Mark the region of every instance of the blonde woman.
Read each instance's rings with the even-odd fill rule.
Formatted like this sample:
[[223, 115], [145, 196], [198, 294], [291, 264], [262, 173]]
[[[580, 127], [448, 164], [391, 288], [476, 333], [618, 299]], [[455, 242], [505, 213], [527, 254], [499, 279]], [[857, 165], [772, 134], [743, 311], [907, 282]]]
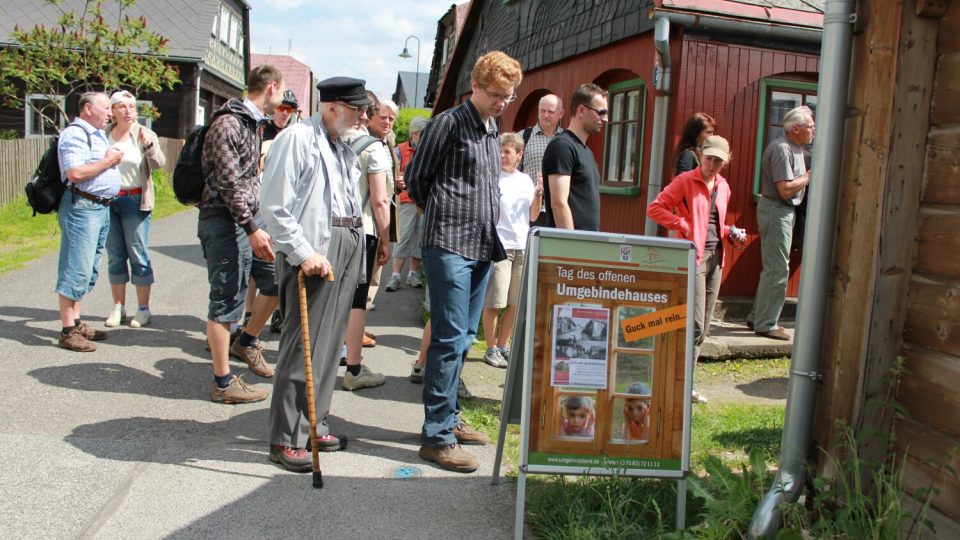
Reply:
[[125, 319], [125, 291], [127, 282], [132, 282], [136, 289], [138, 310], [129, 323], [132, 328], [144, 327], [150, 322], [151, 314], [149, 306], [151, 287], [154, 281], [154, 275], [148, 252], [149, 227], [154, 203], [154, 190], [151, 170], [164, 166], [165, 157], [160, 147], [156, 133], [138, 123], [136, 99], [129, 91], [117, 91], [111, 97], [112, 120], [106, 131], [110, 144], [123, 151], [123, 158], [119, 166], [121, 178], [121, 190], [110, 205], [110, 227], [106, 243], [108, 258], [108, 273], [115, 307], [104, 324], [109, 327], [119, 326]]

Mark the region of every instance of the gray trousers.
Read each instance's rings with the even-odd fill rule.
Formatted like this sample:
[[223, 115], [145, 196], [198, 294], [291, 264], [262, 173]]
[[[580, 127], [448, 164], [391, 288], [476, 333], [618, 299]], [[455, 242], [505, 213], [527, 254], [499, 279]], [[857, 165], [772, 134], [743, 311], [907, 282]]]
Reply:
[[705, 250], [701, 261], [697, 268], [695, 283], [694, 352], [695, 363], [699, 355], [702, 343], [709, 334], [709, 330], [721, 282], [722, 272], [721, 262], [723, 245], [719, 245], [713, 250]]
[[[320, 437], [330, 432], [326, 422], [332, 399], [339, 363], [339, 352], [344, 342], [349, 311], [359, 278], [364, 235], [362, 229], [333, 227], [327, 258], [333, 269], [335, 279], [332, 283], [319, 276], [310, 276], [306, 281], [316, 413], [318, 422], [317, 432]], [[276, 367], [270, 413], [270, 443], [304, 449], [309, 440], [309, 424], [299, 302], [298, 267], [290, 266], [282, 254], [278, 254], [276, 261], [278, 275], [280, 308], [284, 321], [279, 343], [279, 357]]]
[[753, 323], [755, 332], [768, 332], [777, 328], [779, 318], [784, 304], [789, 273], [790, 249], [795, 216], [795, 207], [763, 196], [758, 202], [757, 213], [761, 246], [762, 270], [757, 288], [753, 305], [747, 321]]

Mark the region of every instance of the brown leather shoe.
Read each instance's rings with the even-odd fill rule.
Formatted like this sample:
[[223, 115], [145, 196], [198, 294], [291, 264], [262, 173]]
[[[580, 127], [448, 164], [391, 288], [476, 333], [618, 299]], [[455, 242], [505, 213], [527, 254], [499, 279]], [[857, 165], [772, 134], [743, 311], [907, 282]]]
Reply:
[[362, 346], [366, 348], [375, 347], [377, 344], [376, 340], [367, 335], [363, 336]]
[[462, 449], [459, 444], [452, 444], [439, 448], [421, 446], [418, 453], [419, 457], [427, 461], [436, 463], [440, 467], [446, 470], [456, 472], [469, 473], [475, 471], [479, 466], [479, 461], [476, 457]]
[[83, 336], [79, 329], [81, 327], [77, 326], [67, 334], [60, 334], [58, 341], [58, 346], [65, 349], [76, 352], [92, 352], [96, 350], [97, 346]]
[[230, 383], [227, 387], [222, 389], [217, 386], [216, 382], [211, 383], [211, 398], [213, 402], [228, 404], [237, 404], [252, 403], [262, 401], [267, 398], [268, 392], [267, 391], [252, 387], [242, 380], [242, 377], [235, 375]]
[[790, 341], [791, 337], [786, 333], [784, 329], [778, 327], [766, 332], [756, 332], [755, 331], [756, 335], [772, 339], [784, 341]]
[[489, 441], [489, 437], [484, 433], [469, 426], [464, 423], [460, 423], [454, 430], [454, 433], [459, 444], [464, 445], [486, 445]]
[[246, 363], [252, 372], [262, 377], [269, 378], [273, 377], [274, 373], [274, 369], [265, 361], [262, 353], [263, 349], [262, 345], [258, 342], [254, 345], [247, 347], [242, 346], [238, 340], [233, 343], [229, 350], [229, 354], [240, 359]]
[[101, 341], [107, 339], [107, 335], [106, 332], [94, 329], [85, 323], [81, 322], [76, 327], [81, 335], [90, 341]]

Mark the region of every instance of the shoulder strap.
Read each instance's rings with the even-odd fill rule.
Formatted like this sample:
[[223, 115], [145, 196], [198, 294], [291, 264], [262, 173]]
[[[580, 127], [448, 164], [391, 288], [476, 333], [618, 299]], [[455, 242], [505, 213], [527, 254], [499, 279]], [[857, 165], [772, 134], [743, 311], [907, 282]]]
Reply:
[[533, 127], [528, 127], [523, 130], [523, 134], [522, 136], [525, 147], [526, 146], [532, 134]]
[[377, 142], [384, 142], [379, 139], [367, 134], [365, 134], [353, 140], [350, 144], [351, 150], [358, 156], [369, 146]]

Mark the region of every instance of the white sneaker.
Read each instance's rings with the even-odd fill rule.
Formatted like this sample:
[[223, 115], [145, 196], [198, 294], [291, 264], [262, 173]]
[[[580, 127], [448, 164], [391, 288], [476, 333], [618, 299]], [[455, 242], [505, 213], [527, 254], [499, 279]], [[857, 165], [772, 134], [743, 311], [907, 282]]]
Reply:
[[708, 403], [708, 399], [697, 391], [693, 389], [691, 397], [691, 402], [696, 404], [697, 403], [704, 404]]
[[125, 308], [119, 305], [115, 305], [114, 309], [111, 313], [106, 320], [104, 324], [108, 327], [119, 327], [125, 317]]
[[138, 309], [138, 310], [134, 317], [129, 324], [131, 328], [140, 328], [146, 326], [150, 322], [151, 318], [151, 313], [149, 309]]
[[361, 370], [359, 374], [355, 376], [348, 371], [344, 373], [343, 381], [342, 385], [343, 389], [351, 391], [362, 388], [381, 386], [385, 383], [385, 378], [383, 374], [371, 372], [366, 365], [361, 365]]
[[386, 285], [385, 290], [388, 292], [393, 292], [399, 289], [401, 281], [400, 275], [396, 274], [392, 274]]
[[416, 288], [422, 288], [422, 282], [419, 274], [415, 273], [409, 273], [406, 281], [409, 286]]
[[484, 355], [483, 361], [492, 367], [501, 368], [506, 368], [508, 365], [507, 361], [501, 356], [499, 349], [493, 348], [495, 349], [488, 349]]

